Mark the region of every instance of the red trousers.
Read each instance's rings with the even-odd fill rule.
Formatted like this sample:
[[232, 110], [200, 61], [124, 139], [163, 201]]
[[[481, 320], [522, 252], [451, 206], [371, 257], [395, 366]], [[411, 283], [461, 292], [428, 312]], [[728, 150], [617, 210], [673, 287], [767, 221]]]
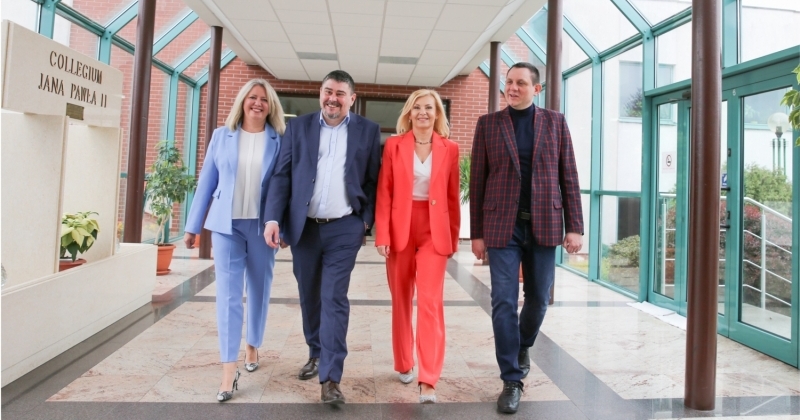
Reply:
[[436, 253], [431, 237], [428, 201], [414, 201], [412, 206], [411, 229], [407, 246], [399, 252], [391, 248], [387, 262], [388, 281], [392, 297], [392, 339], [394, 359], [394, 369], [399, 372], [407, 372], [413, 368], [414, 334], [412, 324], [413, 301], [415, 285], [417, 292], [417, 324], [416, 347], [419, 365], [418, 372], [418, 381], [435, 387], [441, 373], [444, 359], [445, 343], [445, 332], [443, 310], [443, 293], [444, 277], [448, 256]]

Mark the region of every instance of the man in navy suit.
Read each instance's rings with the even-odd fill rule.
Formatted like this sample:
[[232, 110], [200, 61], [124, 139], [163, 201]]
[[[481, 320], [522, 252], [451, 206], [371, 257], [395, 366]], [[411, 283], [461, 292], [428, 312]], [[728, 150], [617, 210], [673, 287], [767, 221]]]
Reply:
[[267, 219], [264, 235], [268, 245], [274, 248], [280, 245], [280, 236], [292, 248], [294, 273], [298, 284], [305, 339], [309, 347], [309, 359], [297, 376], [305, 381], [318, 375], [322, 387], [321, 398], [324, 403], [342, 404], [345, 400], [339, 385], [347, 352], [346, 339], [349, 317], [349, 301], [347, 296], [352, 270], [365, 233], [373, 224], [380, 156], [380, 125], [348, 111], [356, 99], [353, 78], [347, 73], [337, 69], [323, 79], [320, 95], [321, 111], [294, 118], [288, 122], [275, 172], [271, 180], [265, 214]]

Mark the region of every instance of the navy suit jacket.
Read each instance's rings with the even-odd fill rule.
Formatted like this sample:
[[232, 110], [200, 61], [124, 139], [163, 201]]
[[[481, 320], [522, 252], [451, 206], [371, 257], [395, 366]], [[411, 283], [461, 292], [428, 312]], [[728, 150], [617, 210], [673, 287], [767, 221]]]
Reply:
[[[216, 129], [211, 138], [200, 175], [198, 184], [186, 222], [185, 231], [199, 235], [205, 217], [205, 228], [211, 231], [226, 234], [232, 234], [232, 221], [233, 195], [238, 165], [240, 125], [237, 130], [231, 131], [225, 126]], [[273, 172], [281, 144], [281, 136], [267, 123], [265, 127], [266, 142], [261, 171], [261, 191], [259, 213], [259, 226], [263, 227], [265, 221], [264, 212], [270, 177]], [[207, 217], [206, 212], [210, 205]]]
[[[265, 219], [278, 221], [284, 241], [291, 246], [296, 245], [302, 233], [306, 220], [317, 174], [320, 136], [320, 112], [315, 112], [288, 120], [275, 171], [271, 179], [265, 213]], [[353, 214], [358, 215], [367, 225], [373, 226], [377, 183], [380, 161], [380, 128], [378, 124], [351, 112], [348, 127], [347, 151], [345, 169], [345, 187], [349, 203], [353, 210]]]

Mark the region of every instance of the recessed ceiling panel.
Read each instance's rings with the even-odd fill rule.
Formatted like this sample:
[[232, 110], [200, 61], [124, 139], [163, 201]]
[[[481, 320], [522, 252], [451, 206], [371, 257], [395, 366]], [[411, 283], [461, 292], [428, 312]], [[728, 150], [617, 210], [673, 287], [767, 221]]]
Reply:
[[499, 38], [505, 40], [545, 4], [546, 0], [224, 0], [183, 0], [210, 26], [223, 26], [226, 38], [233, 41], [228, 45], [248, 64], [262, 65], [280, 79], [301, 80], [320, 80], [324, 75], [340, 66], [355, 76], [359, 83], [380, 83], [437, 86], [458, 74], [470, 73], [467, 67], [481, 62], [488, 51], [488, 42]]

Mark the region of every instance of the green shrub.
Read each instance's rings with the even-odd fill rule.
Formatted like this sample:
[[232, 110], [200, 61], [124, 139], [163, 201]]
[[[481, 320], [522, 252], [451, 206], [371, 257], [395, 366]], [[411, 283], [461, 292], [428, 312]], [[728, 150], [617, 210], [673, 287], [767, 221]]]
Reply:
[[640, 252], [640, 239], [639, 235], [633, 235], [623, 239], [610, 246], [608, 256], [614, 258], [625, 258], [631, 266], [639, 266]]

